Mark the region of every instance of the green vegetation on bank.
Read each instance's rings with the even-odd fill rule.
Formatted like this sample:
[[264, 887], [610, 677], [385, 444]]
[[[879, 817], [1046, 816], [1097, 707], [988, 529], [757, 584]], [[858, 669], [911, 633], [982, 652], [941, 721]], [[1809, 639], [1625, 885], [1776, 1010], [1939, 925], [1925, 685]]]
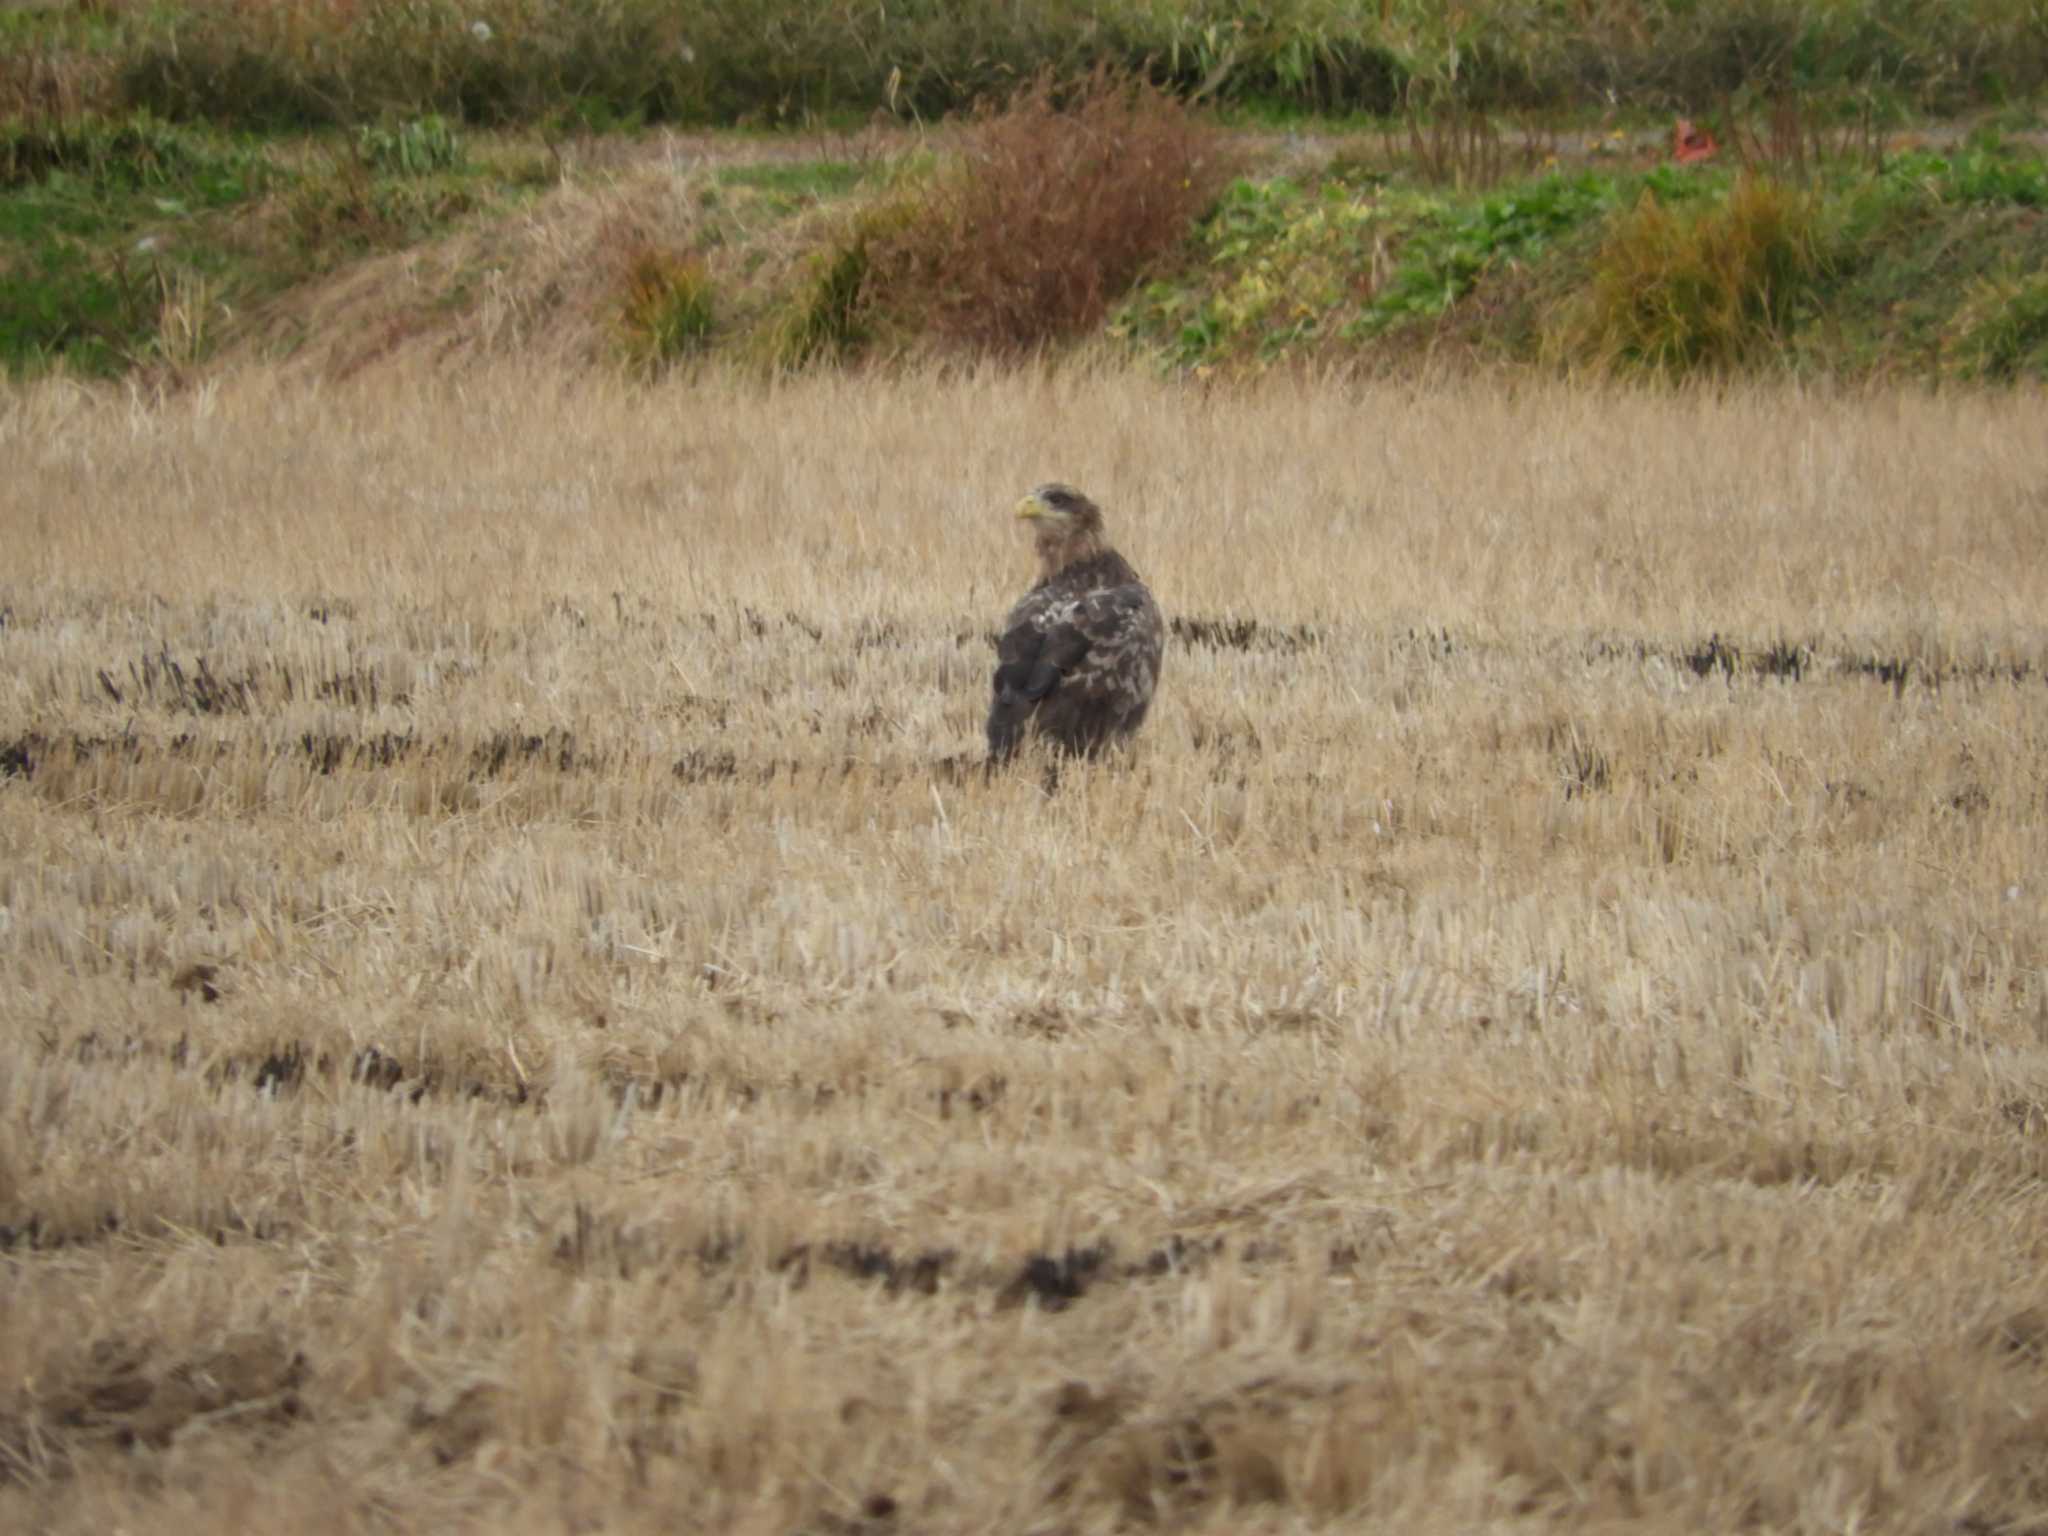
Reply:
[[[0, 132], [0, 358], [14, 371], [62, 362], [88, 374], [114, 373], [144, 358], [166, 328], [166, 311], [184, 307], [233, 261], [231, 254], [212, 241], [171, 241], [161, 230], [191, 228], [212, 213], [259, 197], [272, 178], [271, 166], [253, 144], [171, 127], [143, 117], [115, 123], [92, 120]], [[174, 345], [179, 321], [169, 325]]]
[[1374, 160], [1342, 142], [1309, 171], [1236, 178], [1195, 225], [1176, 262], [1153, 272], [1112, 311], [1109, 335], [1172, 368], [1227, 369], [1306, 363], [1396, 370], [1428, 357], [1667, 377], [1772, 366], [1846, 377], [1882, 375], [2001, 380], [2048, 375], [2048, 167], [2038, 147], [1983, 128], [1948, 147], [1793, 157], [1747, 138], [1748, 164], [1730, 152], [1705, 165], [1594, 163], [1536, 170], [1478, 190], [1432, 185], [1413, 165]]
[[1193, 235], [1194, 258], [1182, 271], [1154, 278], [1121, 308], [1112, 327], [1119, 337], [1150, 344], [1176, 365], [1190, 366], [1317, 355], [1358, 348], [1390, 333], [1439, 322], [1491, 272], [1536, 260], [1557, 240], [1615, 207], [1622, 181], [1611, 174], [1552, 174], [1483, 196], [1388, 184], [1384, 176], [1327, 172], [1312, 188], [1291, 177], [1237, 180]]
[[479, 160], [465, 153], [461, 134], [439, 118], [362, 127], [347, 137], [287, 144], [138, 114], [118, 121], [88, 117], [42, 126], [0, 125], [0, 364], [15, 373], [56, 366], [102, 376], [145, 364], [184, 365], [202, 360], [231, 329], [237, 312], [365, 255], [427, 240], [470, 212], [515, 207], [551, 178], [541, 148], [501, 150]]
[[[1171, 369], [1228, 370], [1302, 364], [1383, 370], [1448, 359], [1663, 377], [1778, 366], [1817, 374], [2006, 380], [2048, 376], [2048, 174], [2025, 106], [1980, 115], [1976, 129], [1841, 127], [1786, 105], [1707, 118], [1726, 143], [1702, 164], [1672, 164], [1670, 131], [1504, 130], [1480, 113], [1273, 137], [1226, 129], [1170, 92], [1101, 68], [1078, 80], [1046, 74], [935, 138], [904, 131], [813, 137], [807, 160], [758, 137], [707, 149], [474, 127], [438, 112], [272, 137], [141, 113], [0, 124], [0, 363], [15, 374], [57, 367], [98, 375], [301, 345], [342, 311], [316, 302], [323, 285], [352, 285], [346, 325], [399, 337], [484, 330], [515, 342], [548, 316], [585, 324], [575, 356], [606, 357], [646, 377], [708, 356], [777, 369], [931, 355], [1020, 355], [1079, 344], [1117, 347]], [[403, 279], [351, 277], [363, 264], [403, 251]], [[471, 323], [486, 290], [497, 304], [490, 327]]]

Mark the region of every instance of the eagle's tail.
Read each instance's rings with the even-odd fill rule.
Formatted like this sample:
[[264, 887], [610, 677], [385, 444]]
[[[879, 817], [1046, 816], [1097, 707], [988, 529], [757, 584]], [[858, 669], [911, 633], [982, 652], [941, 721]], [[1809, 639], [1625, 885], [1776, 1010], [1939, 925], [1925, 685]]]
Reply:
[[1035, 703], [1011, 691], [998, 695], [990, 710], [986, 730], [991, 768], [1008, 761], [1019, 745]]

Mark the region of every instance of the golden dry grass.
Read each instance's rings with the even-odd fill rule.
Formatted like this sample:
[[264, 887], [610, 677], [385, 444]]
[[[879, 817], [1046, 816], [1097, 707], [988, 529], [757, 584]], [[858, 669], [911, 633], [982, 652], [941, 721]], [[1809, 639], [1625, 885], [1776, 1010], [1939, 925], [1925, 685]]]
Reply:
[[[0, 395], [0, 1525], [10, 1529], [992, 1531], [1608, 1528], [1989, 1533], [2048, 1529], [2048, 980], [2044, 970], [2048, 442], [2026, 397], [1601, 394], [1530, 385], [1194, 392], [1114, 374], [981, 374], [667, 389], [484, 368], [455, 385], [400, 371], [327, 388], [240, 373], [165, 404], [49, 383]], [[976, 769], [990, 629], [1030, 565], [1001, 509], [1054, 475], [1088, 487], [1180, 626], [1153, 721], [1129, 763], [983, 782]]]

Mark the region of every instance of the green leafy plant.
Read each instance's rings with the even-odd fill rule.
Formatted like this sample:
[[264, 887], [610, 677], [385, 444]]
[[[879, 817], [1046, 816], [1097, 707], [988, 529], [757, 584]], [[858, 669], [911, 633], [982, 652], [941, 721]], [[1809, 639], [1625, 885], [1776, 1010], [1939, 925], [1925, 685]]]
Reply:
[[1406, 322], [1438, 319], [1485, 276], [1506, 262], [1536, 260], [1550, 242], [1589, 223], [1612, 208], [1616, 193], [1613, 179], [1587, 174], [1574, 177], [1553, 175], [1473, 201], [1442, 201], [1430, 204], [1404, 244], [1392, 277], [1375, 296], [1360, 323], [1363, 333], [1372, 334]]
[[1234, 182], [1196, 232], [1196, 260], [1180, 273], [1147, 284], [1117, 310], [1114, 333], [1160, 346], [1168, 360], [1183, 367], [1240, 358], [1274, 359], [1364, 343], [1402, 325], [1436, 321], [1491, 273], [1513, 264], [1538, 261], [1552, 242], [1594, 222], [1615, 205], [1614, 179], [1549, 175], [1477, 198], [1376, 187], [1362, 193], [1345, 177], [1331, 176], [1312, 189], [1289, 178]]
[[387, 175], [420, 176], [456, 170], [464, 163], [461, 139], [450, 124], [440, 114], [430, 114], [394, 126], [366, 125], [357, 131], [356, 156], [367, 167]]
[[1116, 335], [1157, 340], [1169, 361], [1180, 366], [1197, 366], [1241, 354], [1275, 357], [1318, 342], [1356, 313], [1369, 296], [1372, 270], [1372, 226], [1381, 218], [1378, 208], [1336, 180], [1312, 191], [1285, 177], [1262, 181], [1239, 179], [1227, 187], [1197, 233], [1194, 271], [1204, 279], [1201, 288], [1190, 288], [1185, 276], [1148, 283], [1119, 307], [1111, 328]]
[[1963, 202], [2004, 204], [2035, 208], [2048, 206], [2048, 165], [2037, 151], [2019, 152], [1994, 139], [1975, 138], [1947, 163], [1944, 179], [1947, 194]]
[[1956, 376], [2008, 382], [2024, 377], [2048, 378], [2048, 273], [2006, 270], [1972, 282], [1943, 342], [1944, 370]]

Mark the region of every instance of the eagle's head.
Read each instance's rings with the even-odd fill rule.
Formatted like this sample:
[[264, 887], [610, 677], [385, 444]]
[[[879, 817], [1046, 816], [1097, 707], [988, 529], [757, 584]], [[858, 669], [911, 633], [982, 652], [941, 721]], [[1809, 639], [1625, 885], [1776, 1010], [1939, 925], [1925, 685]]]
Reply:
[[1020, 499], [1015, 508], [1016, 516], [1033, 524], [1034, 543], [1044, 577], [1051, 577], [1069, 565], [1101, 553], [1107, 548], [1101, 509], [1086, 495], [1063, 483], [1053, 482], [1038, 486]]

